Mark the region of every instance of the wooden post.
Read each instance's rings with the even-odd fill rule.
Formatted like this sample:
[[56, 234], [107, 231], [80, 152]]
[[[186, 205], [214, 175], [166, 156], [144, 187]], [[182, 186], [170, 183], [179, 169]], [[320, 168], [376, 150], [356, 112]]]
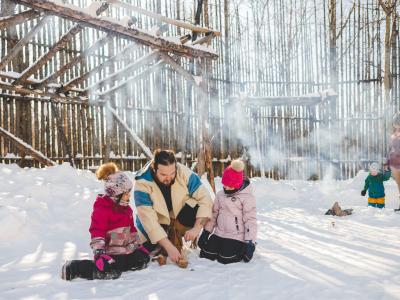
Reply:
[[75, 164], [74, 157], [73, 157], [70, 144], [65, 134], [63, 126], [63, 123], [59, 115], [57, 106], [56, 105], [52, 100], [51, 102], [51, 109], [56, 121], [56, 124], [58, 132], [58, 138], [62, 141], [64, 148], [64, 153], [68, 154], [69, 158], [69, 163], [70, 161], [71, 166], [75, 168]]

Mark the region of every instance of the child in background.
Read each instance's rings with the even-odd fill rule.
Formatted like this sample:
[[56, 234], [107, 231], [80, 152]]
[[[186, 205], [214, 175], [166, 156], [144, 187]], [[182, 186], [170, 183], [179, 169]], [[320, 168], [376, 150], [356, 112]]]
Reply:
[[144, 269], [149, 261], [148, 251], [144, 247], [139, 244], [139, 237], [133, 221], [133, 213], [132, 209], [129, 205], [130, 197], [130, 192], [133, 186], [133, 182], [127, 175], [120, 171], [114, 163], [108, 163], [100, 166], [96, 173], [97, 179], [104, 180], [105, 194], [98, 194], [95, 202], [91, 219], [91, 224], [89, 230], [91, 234], [91, 241], [90, 245], [93, 250], [94, 260], [77, 260], [67, 261], [62, 268], [62, 279], [71, 280], [75, 278], [94, 279], [114, 279], [119, 277], [123, 271]]
[[364, 188], [361, 192], [361, 196], [365, 196], [367, 191], [369, 196], [368, 201], [368, 206], [380, 208], [385, 208], [385, 195], [383, 182], [389, 180], [391, 176], [391, 170], [386, 170], [381, 174], [379, 166], [377, 163], [372, 163], [369, 167], [370, 173], [365, 180]]
[[234, 160], [231, 164], [224, 172], [222, 178], [223, 190], [217, 193], [213, 206], [212, 217], [205, 226], [197, 244], [201, 248], [200, 257], [206, 258], [212, 260], [216, 260], [221, 263], [226, 264], [242, 261], [248, 262], [252, 259], [255, 248], [255, 242], [257, 234], [256, 205], [256, 201], [252, 193], [252, 187], [248, 178], [244, 178], [244, 165], [242, 161], [238, 160]]

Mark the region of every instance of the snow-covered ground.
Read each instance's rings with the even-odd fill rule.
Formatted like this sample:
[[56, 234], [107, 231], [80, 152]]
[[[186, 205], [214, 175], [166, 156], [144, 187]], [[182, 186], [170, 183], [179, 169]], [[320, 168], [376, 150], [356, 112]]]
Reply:
[[[181, 269], [171, 264], [160, 267], [154, 262], [144, 271], [123, 273], [120, 279], [112, 281], [88, 281], [80, 279], [70, 282], [62, 281], [59, 276], [62, 263], [67, 259], [91, 257], [88, 229], [93, 200], [102, 187], [91, 172], [75, 170], [67, 165], [63, 165], [44, 169], [22, 169], [15, 165], [0, 165], [0, 299], [21, 299], [25, 300], [48, 299], [220, 299], [392, 299], [400, 299], [400, 215], [393, 213], [393, 208], [398, 206], [398, 194], [396, 185], [392, 180], [385, 184], [387, 193], [387, 208], [382, 210], [366, 207], [366, 197], [359, 196], [367, 173], [362, 172], [353, 180], [312, 182], [302, 181], [276, 181], [257, 178], [252, 180], [258, 205], [259, 237], [255, 258], [250, 264], [240, 263], [226, 266], [199, 258], [195, 249], [189, 254], [190, 262], [188, 269]], [[344, 208], [354, 207], [354, 215], [341, 218], [323, 215], [335, 200]]]

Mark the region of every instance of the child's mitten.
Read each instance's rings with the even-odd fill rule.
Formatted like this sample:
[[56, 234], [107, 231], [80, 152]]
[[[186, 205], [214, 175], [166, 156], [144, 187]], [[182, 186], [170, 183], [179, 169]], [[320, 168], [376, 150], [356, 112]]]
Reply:
[[209, 233], [208, 231], [203, 229], [203, 231], [199, 238], [198, 243], [198, 245], [200, 249], [204, 249], [204, 248], [206, 245], [208, 241], [210, 235], [210, 231]]
[[245, 246], [245, 252], [243, 258], [243, 259], [245, 262], [249, 262], [252, 258], [255, 250], [255, 243], [254, 243], [251, 241], [247, 241], [246, 245]]
[[98, 270], [107, 272], [111, 270], [111, 263], [112, 265], [115, 261], [114, 259], [106, 254], [104, 249], [96, 249], [94, 252], [94, 261], [96, 266]]
[[361, 192], [361, 196], [365, 196], [366, 194], [366, 190], [362, 190]]

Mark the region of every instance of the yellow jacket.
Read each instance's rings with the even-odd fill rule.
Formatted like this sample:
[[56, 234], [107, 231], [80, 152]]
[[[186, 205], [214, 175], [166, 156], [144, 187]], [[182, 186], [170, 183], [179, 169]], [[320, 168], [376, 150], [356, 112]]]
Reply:
[[163, 195], [154, 180], [151, 173], [151, 163], [149, 163], [135, 176], [134, 199], [137, 212], [136, 223], [142, 242], [149, 240], [154, 244], [168, 236], [160, 224], [170, 225], [170, 217], [175, 218], [186, 203], [192, 207], [199, 205], [196, 217], [211, 218], [213, 203], [209, 193], [202, 183], [198, 175], [182, 164], [177, 163], [177, 172], [175, 181], [171, 187], [171, 194], [173, 211], [169, 212]]

